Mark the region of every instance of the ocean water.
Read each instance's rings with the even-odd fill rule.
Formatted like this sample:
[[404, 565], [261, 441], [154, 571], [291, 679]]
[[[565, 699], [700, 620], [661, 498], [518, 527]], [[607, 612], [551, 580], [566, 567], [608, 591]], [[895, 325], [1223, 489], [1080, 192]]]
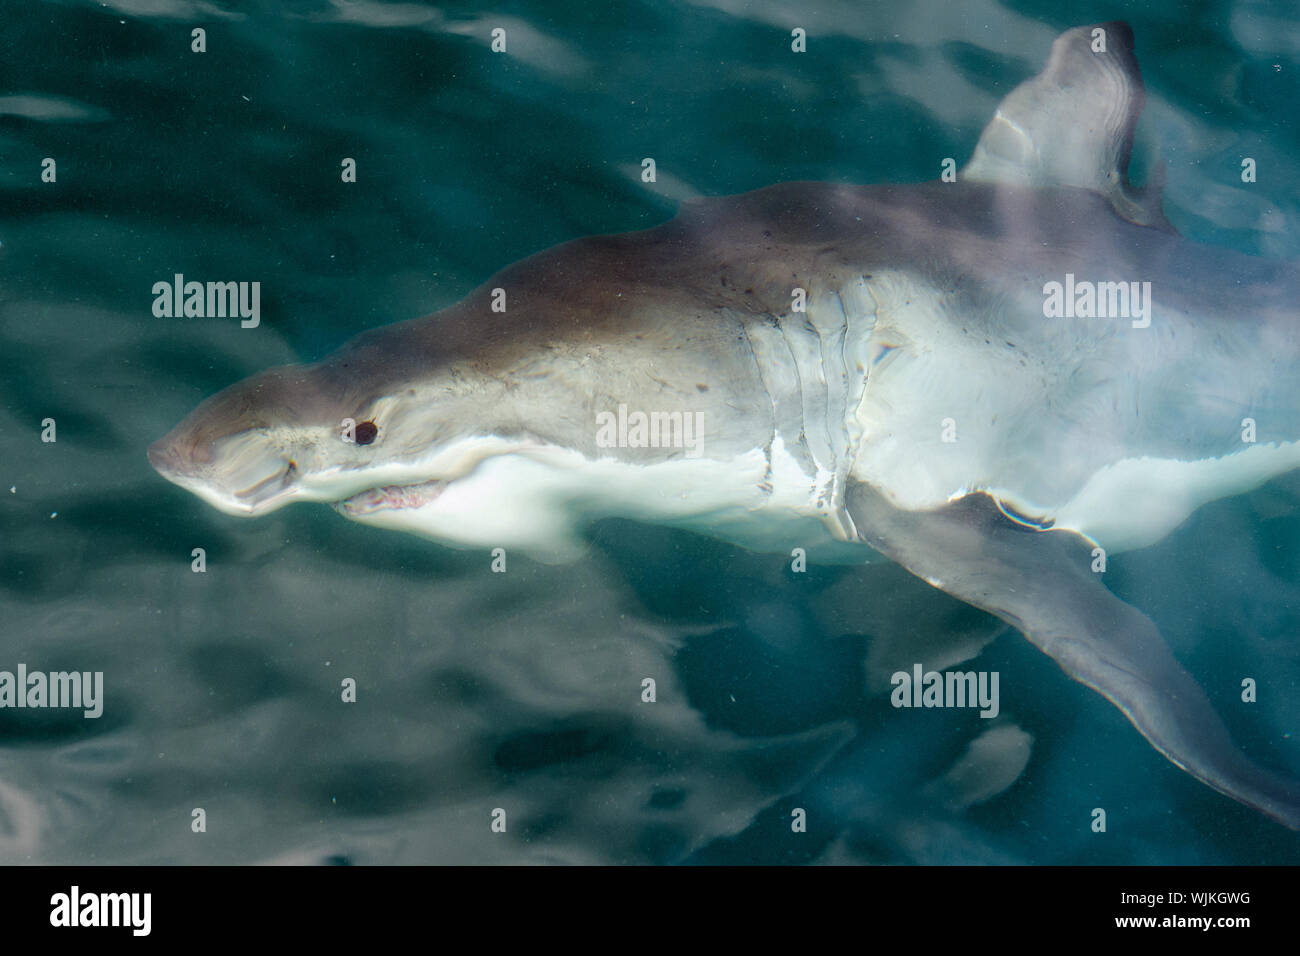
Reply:
[[[206, 396], [272, 364], [319, 359], [359, 331], [449, 306], [502, 266], [562, 240], [659, 224], [687, 197], [731, 194], [783, 181], [906, 182], [936, 178], [943, 157], [965, 161], [1002, 95], [1042, 67], [1054, 36], [1070, 27], [1122, 16], [1133, 25], [1149, 100], [1137, 134], [1135, 176], [1165, 164], [1167, 215], [1188, 238], [1259, 255], [1300, 258], [1300, 16], [1290, 3], [786, 2], [469, 3], [180, 0], [24, 3], [0, 2], [0, 558], [0, 669], [103, 671], [104, 715], [0, 708], [0, 863], [1266, 863], [1300, 863], [1300, 836], [1201, 785], [1157, 754], [1110, 703], [1072, 680], [1013, 631], [886, 564], [790, 572], [788, 560], [629, 521], [593, 526], [588, 558], [558, 568], [511, 556], [507, 574], [490, 573], [488, 556], [350, 523], [325, 506], [296, 505], [252, 522], [222, 515], [154, 473], [144, 451]], [[1205, 508], [1159, 545], [1114, 559], [1109, 586], [1152, 617], [1252, 757], [1300, 776], [1300, 480], [1286, 479]], [[1000, 673], [1002, 714], [892, 708], [888, 672], [922, 658]], [[174, 276], [261, 281], [261, 326], [242, 330], [237, 320], [155, 318], [151, 287]], [[1241, 678], [1260, 680], [1259, 701], [1239, 704]], [[790, 53], [792, 28], [807, 29], [808, 53]], [[357, 183], [340, 183], [341, 158], [357, 159]], [[1257, 159], [1258, 182], [1241, 183], [1241, 158]], [[640, 182], [642, 157], [656, 158], [658, 182]], [[507, 54], [488, 49], [495, 27], [507, 30]], [[206, 549], [206, 573], [191, 571], [192, 549]], [[1094, 807], [1109, 815], [1105, 834], [1090, 829]], [[193, 28], [206, 29], [206, 53], [191, 51]], [[643, 678], [656, 680], [656, 703], [641, 702]], [[356, 703], [340, 700], [345, 677], [357, 681]], [[57, 161], [55, 183], [40, 178], [45, 157]], [[42, 442], [43, 420], [56, 421], [57, 442]]]

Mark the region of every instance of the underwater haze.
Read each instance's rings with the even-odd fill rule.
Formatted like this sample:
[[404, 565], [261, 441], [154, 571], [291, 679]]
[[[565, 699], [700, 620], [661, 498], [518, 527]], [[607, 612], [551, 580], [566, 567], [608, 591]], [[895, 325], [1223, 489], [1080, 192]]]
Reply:
[[[755, 553], [690, 533], [615, 519], [595, 524], [583, 559], [554, 567], [512, 553], [502, 574], [490, 555], [352, 523], [324, 505], [298, 504], [252, 521], [222, 514], [155, 473], [145, 451], [206, 397], [269, 366], [319, 360], [359, 332], [452, 305], [502, 267], [562, 241], [659, 225], [691, 197], [729, 195], [791, 180], [898, 184], [937, 179], [946, 157], [964, 165], [1001, 98], [1043, 67], [1055, 36], [1072, 27], [1120, 18], [1132, 24], [1148, 100], [1136, 133], [1134, 177], [1165, 176], [1165, 213], [1187, 239], [1258, 256], [1300, 260], [1300, 12], [1290, 2], [1090, 3], [915, 0], [474, 3], [178, 0], [64, 0], [0, 5], [0, 569], [0, 670], [103, 672], [101, 711], [0, 707], [0, 864], [217, 863], [1300, 864], [1300, 835], [1207, 787], [1157, 753], [1109, 700], [1075, 681], [1013, 630], [889, 564], [792, 568], [789, 555]], [[1300, 778], [1300, 476], [1206, 506], [1159, 544], [1112, 558], [1106, 585], [1150, 617], [1252, 759]], [[914, 663], [1000, 674], [1000, 712], [893, 707], [890, 675]], [[153, 286], [176, 277], [260, 283], [260, 320], [156, 316]], [[794, 29], [806, 30], [806, 53], [791, 50]], [[506, 30], [506, 52], [492, 52], [493, 30]]]

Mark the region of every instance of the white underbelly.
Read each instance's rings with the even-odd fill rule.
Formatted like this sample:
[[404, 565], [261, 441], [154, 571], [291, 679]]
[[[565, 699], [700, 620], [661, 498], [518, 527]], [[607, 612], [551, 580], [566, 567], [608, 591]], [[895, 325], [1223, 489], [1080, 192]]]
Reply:
[[1144, 547], [1158, 542], [1186, 520], [1198, 507], [1220, 498], [1250, 491], [1276, 476], [1300, 466], [1300, 441], [1281, 444], [1251, 445], [1241, 452], [1215, 459], [1192, 461], [1146, 458], [1123, 460], [1099, 470], [1074, 497], [1055, 509], [1017, 500], [1013, 492], [991, 488], [990, 492], [1023, 513], [1042, 514], [1054, 520], [1054, 527], [1077, 531], [1112, 553]]

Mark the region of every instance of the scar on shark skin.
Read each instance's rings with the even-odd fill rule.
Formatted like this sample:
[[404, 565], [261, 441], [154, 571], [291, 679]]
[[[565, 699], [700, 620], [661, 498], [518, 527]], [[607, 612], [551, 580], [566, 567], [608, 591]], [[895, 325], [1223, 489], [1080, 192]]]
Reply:
[[[1292, 829], [1300, 829], [1300, 784], [1253, 762], [1232, 741], [1204, 692], [1173, 656], [1152, 621], [1108, 590], [1091, 560], [1159, 542], [1207, 502], [1245, 492], [1300, 466], [1300, 275], [1295, 265], [1186, 241], [1165, 218], [1159, 182], [1135, 189], [1126, 176], [1144, 92], [1129, 26], [1107, 23], [1069, 30], [1054, 41], [1045, 68], [1006, 96], [955, 179], [910, 185], [782, 184], [737, 196], [685, 202], [675, 219], [645, 231], [575, 240], [508, 266], [460, 302], [429, 317], [366, 331], [318, 364], [271, 368], [210, 397], [148, 451], [157, 472], [225, 513], [258, 517], [294, 501], [327, 502], [348, 518], [462, 548], [516, 548], [544, 561], [574, 561], [586, 552], [581, 530], [603, 516], [662, 523], [778, 554], [798, 545], [834, 561], [893, 560], [920, 578], [1014, 626], [1072, 677], [1111, 700], [1158, 751], [1199, 780]], [[692, 423], [691, 441], [634, 441], [597, 432], [623, 409], [661, 424]], [[1259, 442], [1237, 441], [1243, 419], [1260, 422]], [[497, 289], [510, 289], [509, 317], [490, 308]], [[358, 421], [354, 442], [337, 441], [337, 422]]]

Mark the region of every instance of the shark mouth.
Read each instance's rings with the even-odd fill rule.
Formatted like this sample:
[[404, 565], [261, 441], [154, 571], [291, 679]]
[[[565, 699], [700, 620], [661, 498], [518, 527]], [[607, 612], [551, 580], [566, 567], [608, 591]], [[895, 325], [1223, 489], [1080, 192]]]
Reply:
[[450, 480], [433, 480], [425, 482], [407, 485], [389, 485], [368, 489], [337, 503], [336, 508], [348, 517], [358, 517], [386, 510], [403, 510], [423, 507], [439, 497], [449, 484]]

